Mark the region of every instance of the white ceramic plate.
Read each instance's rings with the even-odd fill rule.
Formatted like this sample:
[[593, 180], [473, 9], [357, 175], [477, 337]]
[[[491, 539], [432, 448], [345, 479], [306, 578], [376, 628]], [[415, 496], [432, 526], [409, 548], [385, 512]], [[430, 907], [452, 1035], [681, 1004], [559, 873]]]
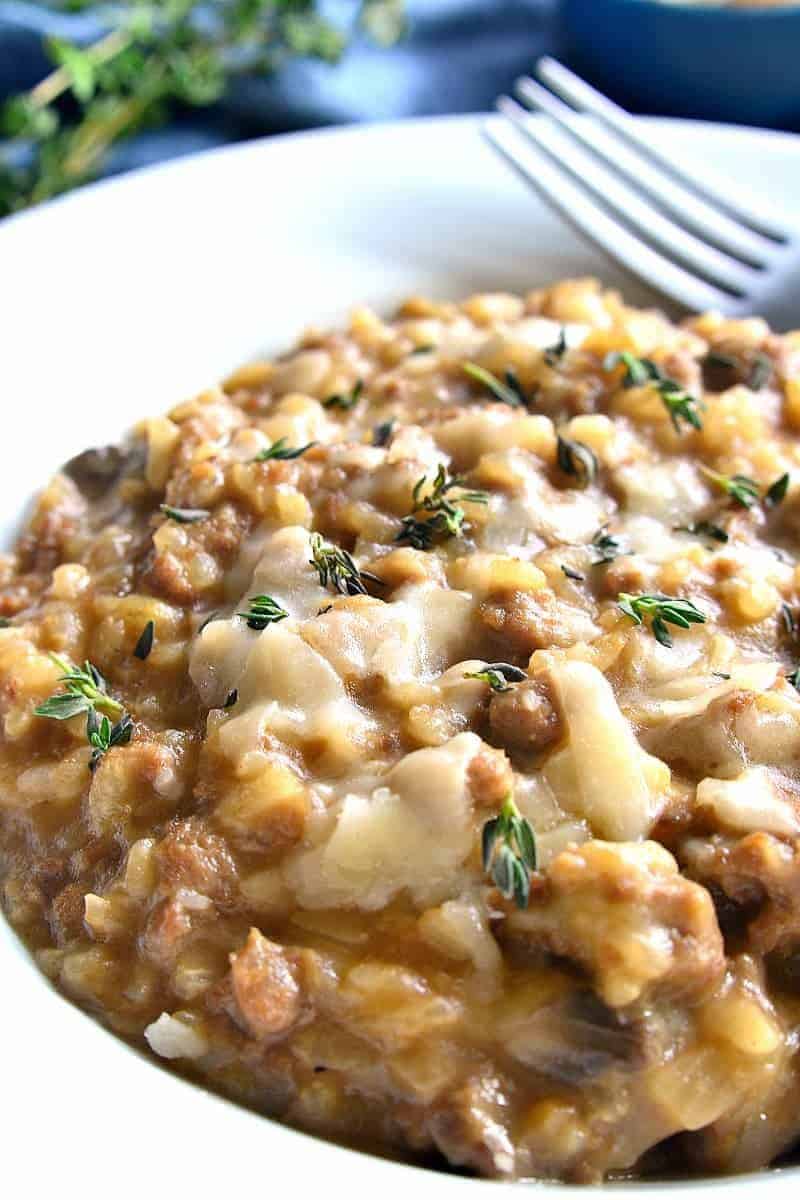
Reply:
[[[57, 465], [82, 448], [117, 437], [136, 419], [162, 410], [258, 352], [286, 347], [305, 324], [339, 321], [355, 303], [368, 302], [384, 310], [412, 291], [457, 297], [479, 289], [525, 289], [553, 278], [592, 273], [624, 287], [633, 301], [653, 299], [584, 248], [493, 156], [480, 135], [478, 118], [456, 118], [314, 133], [245, 144], [103, 184], [0, 225], [0, 537], [8, 537], [27, 498]], [[195, 1200], [256, 1194], [305, 1196], [329, 1186], [352, 1197], [508, 1197], [508, 1186], [439, 1175], [356, 1154], [284, 1129], [187, 1084], [133, 1052], [50, 991], [0, 919], [0, 1090], [4, 1119], [0, 1172], [6, 1193], [22, 1198], [55, 1195], [67, 1200], [101, 1192], [118, 1199], [179, 1195]], [[708, 125], [649, 121], [651, 135], [683, 161], [708, 160], [735, 180], [744, 176], [790, 212], [800, 199], [799, 138]], [[800, 1171], [744, 1179], [684, 1185], [619, 1185], [620, 1200], [717, 1198], [786, 1200], [797, 1193]], [[535, 1195], [560, 1200], [574, 1189], [541, 1185]]]

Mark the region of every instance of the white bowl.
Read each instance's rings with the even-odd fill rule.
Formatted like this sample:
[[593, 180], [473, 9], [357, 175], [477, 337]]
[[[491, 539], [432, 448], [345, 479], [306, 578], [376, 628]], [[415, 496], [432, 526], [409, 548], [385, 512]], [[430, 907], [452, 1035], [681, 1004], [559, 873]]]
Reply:
[[[367, 301], [385, 310], [410, 291], [455, 296], [486, 288], [525, 289], [549, 279], [595, 272], [620, 285], [619, 275], [582, 246], [494, 157], [480, 136], [480, 119], [470, 117], [321, 132], [250, 143], [106, 183], [0, 225], [0, 536], [8, 538], [30, 493], [64, 460], [83, 447], [115, 438], [139, 417], [158, 412], [257, 352], [285, 347], [305, 324], [340, 320], [352, 304]], [[107, 1033], [49, 989], [4, 922], [0, 921], [0, 973], [3, 983], [0, 1065], [5, 1113], [2, 1170], [8, 1196], [82, 1198], [101, 1187], [117, 1200], [175, 1195], [195, 1200], [259, 1193], [303, 1195], [332, 1186], [356, 1197], [501, 1197], [510, 1187], [430, 1172], [344, 1150], [269, 1122], [172, 1075]], [[698, 124], [649, 121], [648, 131], [683, 161], [707, 161], [736, 178], [745, 163], [771, 199], [790, 209], [798, 201], [797, 138]], [[783, 1200], [796, 1196], [800, 1172], [794, 1170], [707, 1182], [614, 1185], [592, 1190], [537, 1184], [537, 1198], [619, 1194], [626, 1200], [762, 1197]], [[653, 299], [638, 285], [624, 285], [633, 301]]]

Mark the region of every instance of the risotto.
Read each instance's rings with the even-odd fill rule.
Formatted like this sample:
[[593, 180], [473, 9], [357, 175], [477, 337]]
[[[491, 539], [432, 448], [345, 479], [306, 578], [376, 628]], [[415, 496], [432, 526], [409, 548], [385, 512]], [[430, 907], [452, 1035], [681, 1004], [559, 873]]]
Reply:
[[162, 1061], [269, 1116], [355, 1147], [486, 1176], [597, 1181], [608, 1177], [741, 1171], [764, 1166], [791, 1148], [800, 1130], [800, 442], [800, 334], [776, 337], [761, 320], [728, 321], [710, 314], [677, 326], [658, 313], [634, 310], [592, 281], [567, 281], [524, 297], [484, 293], [457, 304], [412, 299], [388, 322], [361, 308], [343, 332], [308, 331], [291, 354], [243, 367], [223, 385], [138, 426], [122, 447], [91, 450], [69, 463], [45, 490], [13, 552], [0, 557], [0, 873], [4, 910], [45, 973], [74, 1001]]

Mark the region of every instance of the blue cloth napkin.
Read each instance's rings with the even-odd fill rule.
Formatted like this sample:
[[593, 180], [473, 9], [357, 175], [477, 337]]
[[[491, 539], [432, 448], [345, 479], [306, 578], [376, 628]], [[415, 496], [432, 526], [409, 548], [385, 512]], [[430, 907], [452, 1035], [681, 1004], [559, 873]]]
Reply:
[[[407, 0], [409, 30], [402, 42], [386, 51], [357, 35], [342, 62], [334, 66], [303, 60], [292, 61], [273, 77], [239, 80], [223, 103], [210, 109], [181, 114], [168, 128], [144, 133], [116, 152], [108, 171], [117, 171], [263, 133], [269, 133], [337, 123], [433, 114], [485, 111], [540, 54], [557, 50], [554, 31], [556, 0]], [[40, 48], [43, 32], [88, 42], [102, 32], [91, 11], [68, 14], [23, 0], [0, 0], [0, 97], [33, 85], [50, 68]], [[346, 19], [355, 7], [350, 0], [329, 0], [331, 14]]]

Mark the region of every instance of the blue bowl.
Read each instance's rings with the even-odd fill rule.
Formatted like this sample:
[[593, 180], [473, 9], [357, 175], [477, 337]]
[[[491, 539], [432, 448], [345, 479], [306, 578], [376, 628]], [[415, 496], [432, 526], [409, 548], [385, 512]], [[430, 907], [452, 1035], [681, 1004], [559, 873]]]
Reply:
[[562, 0], [562, 18], [565, 47], [570, 65], [623, 105], [638, 111], [788, 129], [800, 129], [800, 5], [759, 9], [710, 7], [660, 3], [656, 0]]

